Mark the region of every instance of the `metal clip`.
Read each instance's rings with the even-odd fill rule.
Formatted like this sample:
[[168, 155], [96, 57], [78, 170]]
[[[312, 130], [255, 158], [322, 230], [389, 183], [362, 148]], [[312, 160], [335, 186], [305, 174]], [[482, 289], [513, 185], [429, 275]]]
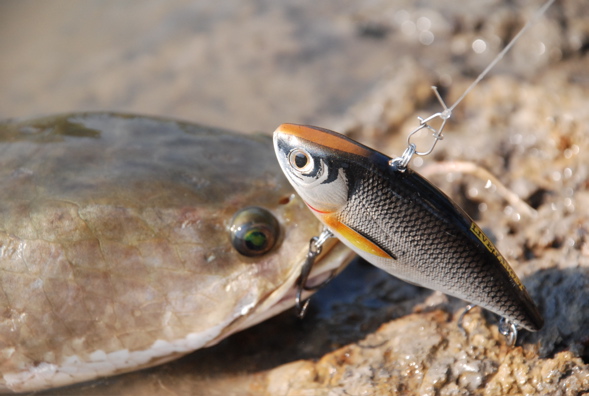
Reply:
[[408, 164], [415, 153], [416, 152], [416, 148], [415, 144], [409, 143], [409, 145], [402, 155], [393, 159], [389, 160], [389, 165], [393, 167], [398, 171], [403, 172], [407, 169]]
[[[407, 139], [408, 147], [402, 155], [393, 159], [388, 164], [397, 168], [401, 172], [405, 171], [413, 155], [416, 154], [422, 156], [430, 154], [434, 149], [438, 141], [444, 138], [442, 134], [446, 123], [452, 114], [452, 110], [448, 108], [438, 92], [437, 87], [431, 86], [438, 100], [444, 109], [442, 112], [438, 112], [424, 119], [418, 116], [420, 123], [421, 124], [410, 133]], [[431, 130], [434, 140], [429, 150], [421, 152], [417, 151], [415, 144], [411, 142], [411, 137], [423, 129]], [[438, 129], [431, 126], [429, 122], [437, 118], [442, 119], [442, 123]]]
[[302, 301], [302, 294], [304, 290], [316, 290], [324, 286], [335, 276], [336, 270], [333, 271], [327, 279], [318, 285], [310, 287], [306, 284], [316, 258], [321, 253], [323, 244], [330, 238], [335, 237], [329, 230], [325, 228], [320, 235], [312, 238], [309, 243], [309, 248], [305, 262], [301, 269], [301, 273], [297, 281], [297, 291], [295, 299], [297, 316], [301, 319], [303, 318], [309, 305], [310, 299]]

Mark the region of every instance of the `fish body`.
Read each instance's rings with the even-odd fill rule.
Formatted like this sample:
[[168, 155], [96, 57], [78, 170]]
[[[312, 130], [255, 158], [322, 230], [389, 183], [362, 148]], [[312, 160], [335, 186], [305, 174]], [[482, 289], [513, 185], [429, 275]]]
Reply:
[[[56, 387], [159, 364], [202, 347], [212, 345], [231, 334], [259, 322], [294, 305], [295, 285], [311, 239], [323, 227], [306, 209], [276, 165], [269, 136], [248, 136], [176, 121], [119, 114], [88, 113], [0, 123], [0, 392], [20, 392]], [[330, 271], [348, 261], [349, 249], [335, 245], [328, 248], [325, 257], [317, 262], [317, 272]]]
[[416, 172], [409, 169], [402, 172], [390, 165], [391, 158], [334, 132], [320, 128], [288, 124], [284, 124], [274, 132], [274, 146], [280, 165], [294, 187], [314, 214], [344, 243], [369, 262], [405, 281], [452, 295], [490, 310], [531, 331], [539, 330], [543, 324], [542, 316], [521, 282], [506, 260], [471, 218], [444, 194]]

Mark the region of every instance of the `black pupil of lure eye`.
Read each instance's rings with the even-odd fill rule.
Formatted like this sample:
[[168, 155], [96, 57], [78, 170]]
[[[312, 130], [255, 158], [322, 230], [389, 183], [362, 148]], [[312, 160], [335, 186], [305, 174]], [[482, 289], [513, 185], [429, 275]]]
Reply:
[[274, 248], [278, 241], [280, 232], [280, 227], [278, 222], [271, 212], [263, 208], [257, 207], [247, 207], [237, 212], [231, 221], [230, 230], [231, 242], [234, 248], [242, 255], [250, 257], [254, 257], [263, 255], [269, 252]]
[[306, 155], [302, 153], [296, 153], [295, 155], [294, 162], [297, 168], [301, 169], [305, 167], [307, 165], [308, 161], [308, 159]]

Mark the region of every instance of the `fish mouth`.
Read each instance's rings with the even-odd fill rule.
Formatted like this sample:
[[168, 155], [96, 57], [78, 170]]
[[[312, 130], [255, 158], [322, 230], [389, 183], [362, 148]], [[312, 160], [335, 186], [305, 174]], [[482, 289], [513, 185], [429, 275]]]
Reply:
[[[296, 269], [292, 273], [284, 284], [269, 295], [249, 313], [237, 319], [232, 326], [228, 326], [229, 331], [223, 333], [222, 337], [217, 338], [217, 342], [230, 335], [260, 323], [294, 306], [296, 301], [296, 295], [298, 290], [297, 281], [300, 275], [300, 270], [305, 257], [302, 255], [301, 265], [295, 265]], [[325, 243], [322, 248], [322, 253], [317, 257], [308, 279], [307, 284], [309, 288], [319, 285], [332, 276], [340, 273], [355, 256], [355, 253], [336, 239], [332, 238]], [[303, 300], [308, 298], [317, 290], [303, 290], [302, 297]], [[216, 342], [211, 342], [207, 346], [215, 344]]]
[[[356, 254], [348, 249], [345, 245], [333, 238], [327, 240], [322, 246], [322, 252], [315, 261], [304, 288], [301, 297], [303, 300], [308, 298], [314, 293], [323, 287], [322, 285], [341, 272]], [[297, 281], [279, 301], [276, 305], [285, 304], [291, 307], [296, 300], [296, 296], [299, 289], [298, 284], [299, 274]]]

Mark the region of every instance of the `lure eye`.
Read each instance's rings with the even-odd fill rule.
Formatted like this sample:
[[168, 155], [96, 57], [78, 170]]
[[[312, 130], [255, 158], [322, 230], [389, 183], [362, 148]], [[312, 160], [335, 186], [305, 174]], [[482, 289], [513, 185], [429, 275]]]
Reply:
[[297, 171], [304, 174], [308, 173], [314, 168], [314, 163], [312, 158], [305, 150], [298, 148], [294, 148], [296, 149], [291, 150], [288, 156], [289, 161], [291, 166]]
[[231, 242], [233, 246], [240, 254], [250, 257], [254, 257], [263, 255], [271, 251], [278, 241], [280, 232], [280, 227], [278, 221], [268, 210], [258, 207], [247, 207], [237, 212], [233, 217], [231, 221], [230, 232]]

